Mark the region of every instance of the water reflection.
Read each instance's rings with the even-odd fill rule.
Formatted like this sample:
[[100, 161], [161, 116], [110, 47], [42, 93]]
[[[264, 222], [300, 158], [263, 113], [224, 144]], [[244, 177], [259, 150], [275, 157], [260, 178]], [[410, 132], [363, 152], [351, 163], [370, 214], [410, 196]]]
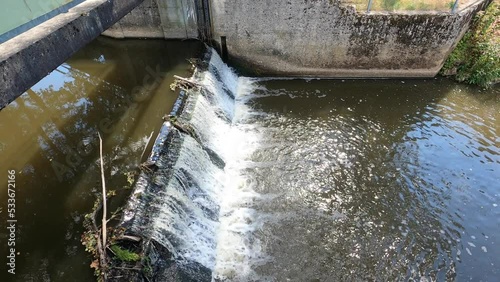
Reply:
[[[93, 279], [88, 257], [80, 243], [83, 214], [89, 211], [100, 187], [99, 168], [96, 161], [98, 154], [97, 130], [104, 134], [104, 148], [109, 189], [121, 191], [130, 185], [127, 180], [127, 172], [134, 172], [145, 153], [149, 137], [157, 131], [162, 122], [162, 116], [169, 111], [177, 94], [169, 89], [173, 74], [188, 75], [189, 71], [188, 58], [196, 57], [203, 47], [197, 42], [147, 41], [114, 41], [101, 38], [91, 43], [0, 112], [0, 152], [2, 159], [0, 170], [15, 169], [17, 173], [17, 214], [18, 226], [17, 249], [18, 253], [16, 281], [89, 281]], [[110, 201], [113, 208], [119, 205], [126, 193]], [[1, 281], [13, 281], [5, 272], [0, 275]], [[6, 202], [6, 193], [2, 194], [0, 200]], [[6, 172], [0, 178], [6, 183]], [[2, 242], [6, 239], [5, 233], [1, 233]], [[0, 228], [5, 228], [3, 219]]]
[[271, 196], [256, 205], [267, 222], [258, 237], [266, 247], [266, 252], [274, 258], [273, 262], [257, 268], [260, 275], [273, 277], [277, 281], [373, 281], [388, 281], [414, 279], [462, 280], [466, 279], [490, 281], [498, 277], [499, 238], [500, 220], [498, 184], [500, 180], [498, 125], [497, 120], [500, 104], [498, 88], [479, 95], [478, 89], [454, 84], [446, 80], [416, 81], [307, 81], [265, 81], [266, 89], [260, 91], [250, 104], [261, 113], [249, 120], [264, 137], [261, 148], [254, 153], [251, 164], [246, 170], [246, 177], [257, 183], [258, 192]]

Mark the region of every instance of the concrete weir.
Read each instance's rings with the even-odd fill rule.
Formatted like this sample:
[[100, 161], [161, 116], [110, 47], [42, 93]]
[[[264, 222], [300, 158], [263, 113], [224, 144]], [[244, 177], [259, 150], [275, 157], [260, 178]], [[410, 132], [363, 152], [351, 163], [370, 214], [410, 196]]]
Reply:
[[15, 37], [0, 45], [0, 68], [2, 72], [0, 76], [0, 109], [4, 107], [62, 63], [82, 47], [95, 38], [138, 5], [145, 0], [88, 0], [72, 8], [68, 12], [60, 14]]
[[230, 62], [258, 71], [260, 75], [311, 77], [433, 77], [438, 73], [448, 55], [466, 31], [473, 16], [490, 1], [480, 1], [456, 13], [415, 11], [409, 12], [370, 12], [358, 11], [352, 6], [348, 6], [336, 0], [291, 0], [285, 1], [249, 0], [211, 0], [211, 7], [213, 38], [220, 47], [222, 40], [226, 41]]

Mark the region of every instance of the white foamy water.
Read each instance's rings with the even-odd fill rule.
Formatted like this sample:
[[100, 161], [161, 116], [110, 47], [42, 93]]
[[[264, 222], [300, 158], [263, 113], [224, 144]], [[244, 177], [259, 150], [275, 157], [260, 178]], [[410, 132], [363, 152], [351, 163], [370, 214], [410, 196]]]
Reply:
[[[259, 200], [261, 196], [254, 191], [255, 182], [244, 177], [240, 170], [245, 168], [247, 159], [253, 153], [261, 138], [252, 128], [252, 126], [239, 122], [244, 120], [253, 113], [246, 104], [248, 98], [255, 90], [255, 82], [251, 79], [237, 76], [228, 66], [223, 63], [218, 55], [214, 52], [210, 61], [211, 68], [203, 83], [209, 89], [215, 94], [217, 103], [222, 104], [223, 109], [229, 108], [227, 98], [224, 92], [229, 90], [235, 98], [232, 102], [231, 122], [226, 125], [215, 124], [208, 129], [214, 133], [210, 139], [217, 142], [211, 144], [223, 157], [226, 164], [225, 169], [225, 179], [224, 191], [220, 199], [220, 208], [219, 229], [217, 234], [216, 263], [213, 269], [213, 277], [217, 279], [234, 281], [252, 279], [259, 279], [251, 268], [268, 260], [263, 253], [260, 243], [254, 236], [254, 232], [262, 226], [263, 220], [252, 207], [254, 202]], [[218, 73], [220, 81], [212, 80]], [[193, 115], [193, 125], [198, 124]], [[209, 112], [200, 118], [211, 116]]]
[[[226, 280], [236, 280], [257, 279], [252, 267], [266, 261], [259, 242], [252, 234], [261, 227], [263, 221], [252, 208], [254, 202], [259, 200], [260, 195], [254, 192], [255, 183], [245, 178], [240, 171], [246, 167], [246, 161], [255, 149], [260, 138], [251, 125], [242, 123], [251, 113], [245, 102], [255, 88], [253, 79], [238, 77], [220, 58], [213, 50], [208, 70], [196, 77], [202, 86], [201, 94], [193, 94], [189, 96], [184, 113], [179, 118], [192, 127], [200, 140], [196, 140], [186, 134], [182, 134], [182, 143], [177, 160], [173, 168], [173, 177], [169, 179], [158, 177], [153, 181], [167, 186], [158, 196], [159, 200], [156, 207], [160, 212], [153, 220], [153, 238], [168, 248], [180, 264], [188, 267], [194, 261], [213, 271], [213, 279]], [[213, 152], [225, 163], [224, 169], [213, 162]]]
[[170, 179], [156, 179], [161, 183], [167, 182], [167, 188], [157, 197], [161, 199], [160, 212], [154, 219], [153, 232], [153, 238], [162, 243], [180, 260], [195, 261], [209, 268], [213, 268], [215, 259], [213, 250], [216, 246], [215, 236], [218, 231], [217, 215], [219, 210], [216, 202], [223, 190], [223, 184], [220, 179], [223, 175], [223, 171], [210, 162], [208, 155], [192, 137], [184, 137], [183, 143], [179, 153], [179, 157], [174, 167], [174, 177]]

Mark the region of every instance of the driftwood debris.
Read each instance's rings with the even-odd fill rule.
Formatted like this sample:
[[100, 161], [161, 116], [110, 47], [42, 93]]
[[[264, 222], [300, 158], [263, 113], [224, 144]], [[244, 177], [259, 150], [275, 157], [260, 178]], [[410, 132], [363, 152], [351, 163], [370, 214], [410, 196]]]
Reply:
[[129, 235], [123, 235], [117, 239], [122, 240], [128, 241], [137, 242], [137, 243], [141, 241], [142, 240], [141, 237]]
[[154, 133], [154, 132], [153, 130], [147, 139], [146, 144], [141, 154], [140, 160], [142, 160], [143, 159], [147, 149], [151, 141], [152, 137]]
[[[140, 272], [140, 268], [137, 268], [139, 261], [142, 260], [141, 253], [136, 253], [135, 250], [139, 249], [142, 239], [141, 237], [133, 235], [125, 235], [126, 229], [122, 227], [111, 227], [107, 224], [122, 212], [122, 208], [118, 208], [116, 211], [108, 213], [107, 199], [114, 194], [114, 191], [107, 191], [106, 186], [105, 172], [103, 152], [103, 141], [101, 136], [98, 132], [100, 152], [100, 165], [102, 196], [97, 198], [91, 213], [85, 216], [84, 226], [86, 230], [82, 236], [82, 243], [87, 251], [93, 255], [93, 260], [90, 265], [98, 279], [96, 281], [103, 282], [120, 281], [117, 272], [127, 269]], [[100, 218], [100, 212], [102, 212], [102, 218]], [[135, 267], [129, 267], [132, 263]], [[131, 280], [136, 281], [136, 279], [129, 279]], [[117, 248], [120, 252], [116, 252]]]
[[180, 122], [176, 117], [173, 117], [169, 119], [172, 126], [173, 126], [182, 133], [186, 134], [190, 136], [196, 140], [197, 142], [201, 144], [201, 140], [197, 133], [196, 133], [194, 128], [190, 125], [185, 123]]
[[170, 86], [171, 89], [174, 90], [177, 88], [180, 88], [186, 90], [195, 88], [196, 89], [200, 88], [201, 85], [198, 83], [189, 79], [174, 75], [175, 81]]

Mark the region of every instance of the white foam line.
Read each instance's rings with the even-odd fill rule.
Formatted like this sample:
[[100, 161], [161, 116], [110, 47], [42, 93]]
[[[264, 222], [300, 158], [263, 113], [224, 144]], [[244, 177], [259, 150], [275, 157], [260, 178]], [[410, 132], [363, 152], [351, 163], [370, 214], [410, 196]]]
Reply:
[[247, 160], [256, 149], [261, 139], [257, 131], [253, 130], [253, 127], [240, 123], [248, 119], [252, 112], [246, 103], [256, 89], [254, 80], [246, 78], [239, 78], [237, 89], [233, 123], [230, 131], [225, 136], [233, 146], [227, 146], [225, 173], [226, 177], [225, 190], [221, 199], [220, 222], [217, 241], [216, 264], [214, 271], [214, 279], [226, 279], [230, 281], [242, 281], [250, 279], [259, 279], [253, 268], [268, 261], [268, 257], [264, 253], [260, 243], [255, 237], [255, 233], [263, 226], [263, 220], [251, 206], [262, 197], [252, 189], [257, 184], [251, 179], [244, 177], [241, 173], [241, 169], [245, 168]]
[[[254, 189], [258, 183], [244, 175], [243, 171], [248, 165], [249, 156], [260, 146], [261, 134], [257, 127], [245, 123], [258, 113], [252, 110], [246, 105], [258, 88], [257, 80], [243, 77], [238, 77], [232, 69], [225, 65], [213, 50], [208, 72], [202, 74], [200, 82], [208, 92], [198, 96], [189, 107], [192, 112], [189, 122], [201, 139], [202, 146], [189, 136], [184, 137], [174, 171], [175, 178], [169, 179], [165, 189], [159, 196], [162, 201], [158, 205], [162, 212], [154, 219], [153, 236], [170, 250], [179, 261], [195, 261], [212, 270], [214, 278], [232, 280], [255, 280], [257, 276], [253, 269], [257, 265], [264, 263], [268, 260], [255, 234], [262, 227], [264, 219], [251, 207], [263, 198]], [[210, 149], [220, 156], [225, 162], [225, 168], [221, 169], [211, 162], [210, 157], [203, 147]], [[211, 217], [210, 212], [218, 214], [215, 218]]]

